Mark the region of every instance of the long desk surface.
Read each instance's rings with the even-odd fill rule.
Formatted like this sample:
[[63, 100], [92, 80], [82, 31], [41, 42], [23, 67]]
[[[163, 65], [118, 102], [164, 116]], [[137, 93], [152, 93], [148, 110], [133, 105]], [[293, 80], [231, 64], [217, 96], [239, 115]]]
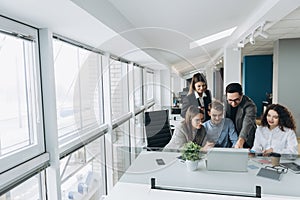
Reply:
[[[185, 163], [178, 159], [179, 153], [163, 152], [149, 152], [143, 151], [137, 158], [122, 177], [121, 177], [119, 185], [126, 185], [130, 184], [137, 185], [145, 185], [139, 187], [145, 187], [150, 188], [150, 178], [156, 178], [156, 184], [158, 185], [176, 188], [183, 188], [207, 191], [220, 191], [229, 194], [247, 193], [251, 194], [255, 193], [255, 186], [261, 186], [262, 190], [262, 197], [272, 197], [271, 199], [282, 197], [282, 199], [299, 199], [300, 195], [300, 191], [298, 188], [300, 184], [300, 174], [295, 174], [289, 170], [287, 174], [283, 174], [280, 181], [270, 179], [256, 176], [260, 167], [265, 167], [249, 159], [249, 165], [259, 166], [255, 169], [248, 167], [248, 172], [229, 172], [207, 171], [203, 159], [199, 164], [198, 170], [190, 172], [186, 168]], [[163, 165], [158, 165], [155, 160], [160, 158], [167, 164]]]

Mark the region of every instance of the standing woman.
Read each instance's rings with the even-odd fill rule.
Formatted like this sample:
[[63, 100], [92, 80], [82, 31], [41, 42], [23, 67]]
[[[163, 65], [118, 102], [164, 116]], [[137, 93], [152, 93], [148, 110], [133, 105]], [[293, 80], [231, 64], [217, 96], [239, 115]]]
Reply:
[[176, 127], [173, 135], [170, 141], [165, 147], [164, 149], [173, 149], [177, 150], [182, 148], [185, 143], [192, 141], [202, 146], [203, 141], [206, 135], [206, 131], [202, 124], [204, 118], [204, 114], [203, 111], [198, 109], [198, 107], [191, 105], [188, 109], [186, 113], [185, 119], [177, 126]]
[[261, 125], [256, 130], [255, 136], [254, 145], [252, 149], [253, 150], [259, 153], [262, 153], [266, 155], [270, 153], [274, 152], [282, 154], [298, 154], [297, 146], [298, 144], [295, 132], [296, 128], [295, 121], [290, 111], [285, 107], [279, 104], [270, 104], [267, 108], [262, 117], [261, 121]]
[[210, 116], [208, 114], [208, 105], [212, 102], [211, 93], [207, 88], [207, 82], [203, 74], [199, 73], [197, 73], [193, 75], [188, 95], [184, 98], [183, 99], [181, 114], [182, 117], [185, 118], [185, 115], [188, 108], [192, 105], [196, 106], [204, 112], [204, 121], [210, 120]]

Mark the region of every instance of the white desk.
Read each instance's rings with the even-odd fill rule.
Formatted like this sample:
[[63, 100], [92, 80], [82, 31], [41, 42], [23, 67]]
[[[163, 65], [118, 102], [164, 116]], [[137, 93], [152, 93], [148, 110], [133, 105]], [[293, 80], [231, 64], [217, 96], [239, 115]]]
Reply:
[[[160, 152], [142, 152], [126, 172], [120, 180], [121, 184], [119, 185], [146, 185], [145, 187], [149, 189], [150, 187], [150, 178], [156, 178], [156, 184], [160, 186], [166, 186], [179, 188], [198, 189], [210, 191], [223, 191], [226, 193], [246, 193], [253, 194], [255, 191], [255, 186], [258, 185], [262, 187], [262, 196], [264, 199], [271, 196], [273, 200], [274, 195], [281, 196], [286, 196], [281, 199], [299, 199], [300, 193], [299, 187], [300, 183], [300, 176], [289, 171], [287, 174], [283, 174], [281, 181], [277, 181], [256, 176], [259, 169], [248, 169], [248, 172], [225, 172], [207, 171], [203, 161], [199, 163], [199, 170], [192, 172], [187, 171], [185, 164], [177, 159], [178, 153]], [[161, 166], [157, 165], [155, 159], [161, 158], [165, 161], [166, 165]], [[260, 165], [250, 160], [248, 164], [255, 165]], [[244, 199], [246, 197], [238, 197]]]

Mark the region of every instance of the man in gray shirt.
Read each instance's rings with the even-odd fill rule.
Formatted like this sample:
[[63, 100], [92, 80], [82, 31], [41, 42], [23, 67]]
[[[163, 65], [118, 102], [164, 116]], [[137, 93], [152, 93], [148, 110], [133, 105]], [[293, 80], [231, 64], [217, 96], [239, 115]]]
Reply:
[[225, 117], [230, 118], [233, 122], [239, 138], [234, 148], [251, 148], [253, 145], [255, 135], [256, 127], [256, 118], [257, 108], [254, 102], [247, 96], [243, 94], [242, 90], [242, 86], [238, 83], [230, 83], [226, 88], [226, 100], [224, 101], [226, 113]]

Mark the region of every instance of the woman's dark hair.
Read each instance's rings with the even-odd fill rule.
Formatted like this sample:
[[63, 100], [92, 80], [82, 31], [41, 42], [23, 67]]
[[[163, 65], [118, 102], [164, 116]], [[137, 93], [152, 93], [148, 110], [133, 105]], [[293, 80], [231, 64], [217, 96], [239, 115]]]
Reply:
[[270, 104], [266, 109], [261, 119], [261, 125], [269, 127], [269, 125], [267, 121], [267, 117], [269, 110], [273, 110], [277, 112], [279, 119], [278, 125], [281, 130], [284, 131], [284, 127], [289, 128], [295, 131], [296, 130], [296, 126], [294, 118], [289, 110], [285, 107], [279, 104]]
[[229, 93], [233, 93], [238, 92], [240, 96], [241, 95], [243, 94], [242, 90], [242, 86], [238, 83], [231, 83], [227, 85], [226, 90], [225, 89], [226, 94]]
[[189, 94], [193, 93], [194, 90], [195, 92], [195, 85], [197, 82], [201, 82], [205, 83], [207, 89], [207, 81], [205, 77], [202, 73], [197, 73], [193, 75], [189, 90]]

